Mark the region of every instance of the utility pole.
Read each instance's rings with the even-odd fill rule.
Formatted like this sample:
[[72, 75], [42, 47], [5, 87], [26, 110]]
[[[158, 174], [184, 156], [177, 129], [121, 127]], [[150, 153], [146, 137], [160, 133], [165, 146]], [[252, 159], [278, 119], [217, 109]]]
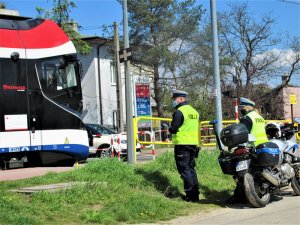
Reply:
[[[125, 64], [125, 85], [126, 107], [126, 121], [127, 139], [128, 163], [131, 164], [135, 163], [134, 146], [133, 122], [133, 112], [132, 89], [130, 69], [130, 61], [126, 59]], [[128, 24], [127, 7], [127, 0], [123, 0], [123, 22], [124, 40], [124, 44], [125, 50], [129, 48]]]
[[222, 129], [222, 117], [221, 98], [220, 77], [219, 69], [219, 65], [218, 44], [217, 28], [216, 9], [216, 1], [214, 0], [210, 0], [211, 21], [212, 30], [213, 48], [213, 64], [214, 76], [215, 94], [214, 92], [215, 98], [215, 103], [216, 119], [218, 120], [217, 129], [219, 135]]
[[120, 49], [119, 44], [118, 25], [115, 21], [114, 24], [114, 46], [115, 52], [114, 50], [115, 56], [115, 67], [116, 81], [117, 109], [117, 120], [118, 132], [120, 133], [124, 131], [124, 125], [123, 110], [122, 91], [122, 81], [120, 65], [119, 56], [119, 51]]

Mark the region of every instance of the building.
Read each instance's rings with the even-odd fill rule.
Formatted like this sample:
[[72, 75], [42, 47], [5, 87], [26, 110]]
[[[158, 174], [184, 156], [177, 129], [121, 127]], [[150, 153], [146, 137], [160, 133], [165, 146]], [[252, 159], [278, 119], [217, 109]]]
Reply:
[[0, 14], [3, 15], [14, 16], [18, 16], [16, 17], [20, 16], [19, 13], [19, 11], [15, 10], [4, 9], [0, 9]]
[[116, 124], [115, 118], [116, 118], [117, 103], [116, 88], [116, 79], [114, 69], [114, 59], [111, 53], [112, 44], [109, 40], [95, 36], [87, 37], [81, 39], [88, 42], [92, 47], [92, 52], [88, 55], [79, 55], [79, 58], [82, 63], [83, 69], [82, 85], [83, 99], [83, 111], [82, 118], [85, 123], [95, 123], [107, 125], [112, 125]]
[[[295, 118], [300, 117], [300, 87], [298, 86], [286, 85], [280, 85], [272, 90], [269, 94], [264, 96], [264, 104], [262, 108], [262, 113], [269, 119], [291, 119], [292, 117], [292, 113], [291, 113], [293, 110], [293, 118]], [[290, 99], [291, 95], [296, 98], [296, 104], [291, 105]]]
[[[293, 117], [295, 118], [299, 117], [300, 119], [300, 87], [298, 86], [286, 86], [288, 87], [284, 87], [280, 93], [284, 103], [283, 106], [284, 115], [284, 119], [291, 119], [292, 117], [291, 113], [292, 111], [291, 107], [293, 107]], [[290, 100], [291, 95], [297, 96], [296, 97], [296, 104], [291, 105]]]
[[[115, 70], [116, 66], [115, 67], [113, 40], [95, 36], [87, 36], [81, 38], [92, 46], [92, 52], [88, 55], [79, 55], [79, 59], [82, 63], [83, 69], [82, 85], [83, 99], [83, 111], [82, 118], [85, 123], [96, 123], [105, 125], [116, 130], [118, 122], [117, 119], [118, 117], [117, 90], [117, 79]], [[134, 82], [152, 82], [150, 69], [148, 67], [145, 71], [145, 66], [135, 66], [131, 65], [130, 72], [133, 78], [132, 87], [132, 95], [135, 91], [134, 86]], [[124, 67], [121, 65], [121, 83], [120, 87], [122, 106], [123, 104], [122, 111], [124, 120], [124, 126], [126, 126], [125, 87]], [[155, 106], [154, 100], [151, 97], [151, 106]]]

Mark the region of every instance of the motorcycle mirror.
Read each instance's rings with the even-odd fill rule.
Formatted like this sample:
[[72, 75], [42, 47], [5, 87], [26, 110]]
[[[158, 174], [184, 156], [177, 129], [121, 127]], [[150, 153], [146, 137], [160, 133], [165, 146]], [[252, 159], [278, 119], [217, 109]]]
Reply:
[[211, 125], [213, 125], [218, 123], [218, 120], [213, 120], [208, 123]]

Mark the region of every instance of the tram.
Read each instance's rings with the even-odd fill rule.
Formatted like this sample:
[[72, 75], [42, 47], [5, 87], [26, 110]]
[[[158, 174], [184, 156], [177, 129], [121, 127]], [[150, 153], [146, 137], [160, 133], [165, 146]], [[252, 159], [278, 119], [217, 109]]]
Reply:
[[31, 165], [55, 166], [71, 166], [77, 161], [85, 160], [88, 156], [89, 148], [87, 132], [81, 119], [82, 103], [82, 94], [80, 78], [81, 70], [81, 65], [76, 56], [76, 50], [73, 44], [61, 28], [53, 21], [38, 18], [34, 19], [14, 16], [0, 15], [0, 164], [2, 168]]

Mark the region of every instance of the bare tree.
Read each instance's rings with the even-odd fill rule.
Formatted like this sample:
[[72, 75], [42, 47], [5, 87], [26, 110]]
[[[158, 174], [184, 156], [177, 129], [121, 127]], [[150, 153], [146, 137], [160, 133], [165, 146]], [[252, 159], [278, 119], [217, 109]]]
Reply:
[[231, 11], [220, 14], [221, 25], [220, 34], [220, 38], [226, 43], [227, 55], [231, 57], [233, 62], [227, 71], [231, 75], [230, 77], [234, 76], [237, 86], [237, 95], [242, 96], [251, 97], [256, 94], [251, 91], [253, 83], [264, 81], [273, 76], [276, 68], [274, 65], [279, 60], [279, 56], [270, 49], [279, 43], [279, 38], [273, 38], [272, 31], [272, 26], [275, 21], [270, 15], [265, 15], [259, 20], [255, 20], [248, 10], [248, 3], [232, 4], [230, 10]]
[[281, 64], [279, 68], [278, 67], [279, 72], [282, 76], [282, 83], [278, 86], [270, 91], [260, 99], [263, 102], [262, 107], [267, 119], [285, 119], [284, 110], [282, 106], [284, 103], [284, 99], [288, 98], [284, 92], [284, 88], [290, 85], [292, 78], [300, 77], [299, 70], [300, 72], [300, 44], [299, 37], [294, 37], [287, 40], [289, 49], [284, 51], [285, 54], [281, 54]]
[[284, 72], [281, 74], [285, 74], [285, 78], [283, 84], [281, 85], [288, 85], [293, 77], [298, 76], [300, 80], [300, 73], [299, 75], [300, 67], [300, 37], [294, 37], [288, 42], [290, 49], [289, 54], [285, 54], [283, 60], [282, 71]]
[[6, 9], [6, 3], [4, 1], [0, 1], [0, 9]]

